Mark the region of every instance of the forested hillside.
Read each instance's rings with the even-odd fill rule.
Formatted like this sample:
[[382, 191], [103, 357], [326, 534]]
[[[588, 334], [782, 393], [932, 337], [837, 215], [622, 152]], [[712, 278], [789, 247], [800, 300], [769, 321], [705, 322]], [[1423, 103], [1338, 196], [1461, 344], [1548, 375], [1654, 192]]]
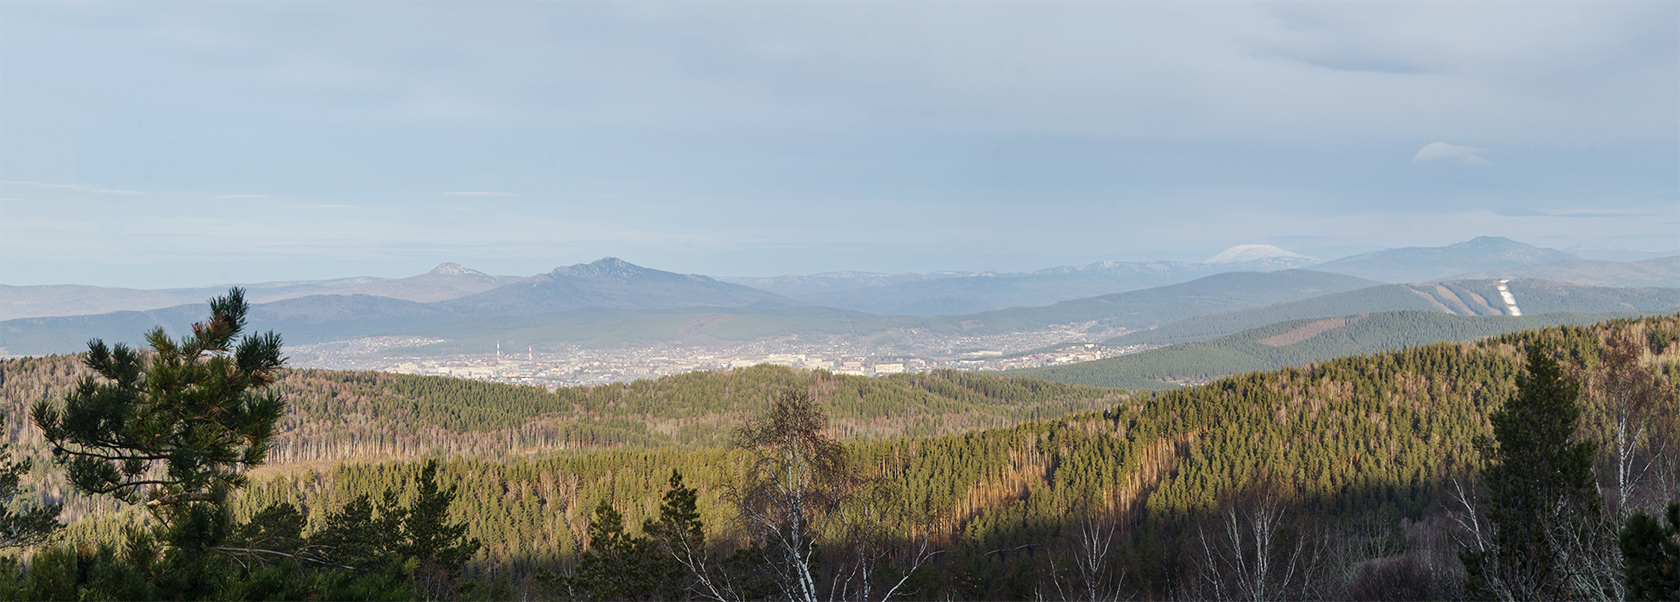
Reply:
[[1232, 374], [1297, 366], [1343, 356], [1374, 353], [1447, 341], [1466, 341], [1523, 330], [1567, 324], [1584, 325], [1610, 319], [1626, 319], [1637, 314], [1588, 314], [1565, 312], [1519, 316], [1465, 316], [1418, 310], [1408, 310], [1286, 321], [1211, 340], [1182, 343], [1106, 359], [1065, 365], [1009, 371], [1014, 375], [1060, 382], [1137, 389], [1168, 389]]
[[[1343, 595], [1390, 575], [1372, 574], [1364, 560], [1386, 558], [1386, 566], [1435, 566], [1440, 578], [1416, 587], [1452, 588], [1452, 528], [1452, 474], [1468, 475], [1477, 455], [1471, 442], [1487, 432], [1486, 416], [1512, 394], [1525, 345], [1554, 349], [1574, 379], [1590, 384], [1601, 367], [1604, 339], [1631, 336], [1645, 352], [1642, 361], [1671, 387], [1680, 376], [1680, 318], [1670, 317], [1516, 333], [1470, 344], [1446, 344], [1318, 362], [1303, 368], [1253, 373], [1117, 405], [1108, 411], [963, 434], [849, 443], [850, 466], [891, 482], [894, 493], [883, 509], [902, 527], [928, 533], [945, 553], [917, 583], [914, 596], [983, 599], [1054, 597], [1058, 579], [1068, 579], [1089, 523], [1110, 525], [1120, 542], [1100, 560], [1103, 570], [1125, 575], [1124, 590], [1149, 596], [1193, 596], [1206, 567], [1193, 526], [1261, 484], [1284, 504], [1291, 535], [1323, 553], [1314, 560], [1322, 596]], [[585, 543], [590, 508], [606, 500], [633, 526], [657, 511], [666, 476], [675, 468], [699, 488], [699, 513], [711, 540], [724, 547], [741, 545], [727, 494], [747, 459], [740, 450], [669, 448], [568, 453], [502, 462], [463, 458], [446, 463], [441, 478], [462, 489], [449, 511], [486, 544], [474, 565], [512, 580], [544, 569], [563, 572]], [[361, 493], [411, 487], [416, 465], [352, 463], [326, 470], [288, 473], [251, 488], [241, 503], [244, 513], [279, 499], [322, 511]], [[1602, 441], [1609, 436], [1605, 400], [1588, 385], [1582, 398], [1588, 435]], [[1669, 476], [1651, 481], [1640, 499], [1664, 499], [1675, 494], [1672, 456], [1656, 458]], [[1665, 414], [1672, 427], [1673, 388]]]
[[[875, 379], [763, 365], [744, 369], [694, 373], [626, 383], [555, 390], [442, 377], [307, 369], [283, 371], [276, 387], [290, 404], [271, 452], [271, 464], [417, 458], [432, 455], [460, 455], [490, 459], [559, 450], [616, 447], [707, 447], [725, 444], [730, 429], [765, 408], [773, 394], [792, 388], [818, 391], [837, 430], [847, 439], [940, 434], [1006, 426], [1026, 421], [1107, 408], [1124, 398], [1120, 391], [975, 373], [945, 371]], [[0, 397], [8, 416], [9, 441], [30, 445], [40, 442], [24, 419], [36, 400], [60, 398], [88, 372], [77, 355], [5, 360], [0, 363]]]
[[[1478, 466], [1475, 438], [1488, 434], [1488, 415], [1511, 398], [1521, 373], [1523, 349], [1536, 345], [1562, 361], [1567, 378], [1582, 384], [1583, 436], [1607, 442], [1615, 426], [1604, 382], [1606, 340], [1631, 340], [1635, 368], [1657, 375], [1662, 386], [1655, 426], [1665, 437], [1674, 433], [1675, 382], [1680, 379], [1680, 316], [1526, 331], [1470, 343], [1445, 343], [1218, 379], [1211, 384], [1128, 400], [1112, 399], [1107, 410], [966, 433], [852, 440], [844, 445], [846, 469], [869, 494], [870, 522], [890, 532], [894, 558], [926, 561], [903, 590], [909, 598], [1002, 599], [1073, 598], [1075, 586], [1147, 598], [1209, 598], [1230, 575], [1214, 553], [1232, 547], [1218, 521], [1263, 521], [1276, 531], [1279, 560], [1302, 578], [1270, 585], [1273, 598], [1456, 597], [1465, 575], [1455, 561], [1463, 508], [1455, 495]], [[438, 481], [458, 489], [447, 515], [484, 543], [465, 574], [511, 596], [566, 597], [542, 575], [571, 575], [590, 544], [591, 521], [604, 501], [634, 536], [644, 518], [657, 518], [672, 469], [697, 489], [696, 512], [717, 559], [757, 539], [731, 499], [752, 472], [753, 448], [667, 446], [554, 452], [502, 459], [458, 457], [443, 464]], [[540, 399], [564, 400], [575, 414], [675, 419], [757, 409], [727, 401], [747, 388], [750, 399], [779, 388], [814, 393], [836, 424], [894, 414], [869, 402], [867, 388], [846, 389], [846, 379], [803, 380], [793, 373], [760, 367], [751, 371], [574, 391], [545, 398], [534, 392], [523, 415], [545, 416]], [[399, 491], [398, 500], [414, 499], [419, 467], [414, 462], [356, 462], [267, 473], [237, 499], [236, 514], [246, 517], [278, 500], [297, 504], [318, 529], [327, 514], [358, 495]], [[1099, 390], [948, 374], [872, 381], [890, 391], [917, 391], [930, 410], [945, 400], [1059, 399]], [[297, 407], [288, 420], [340, 411], [359, 420], [401, 412], [463, 429], [496, 427], [491, 418], [458, 418], [446, 411], [363, 398], [321, 382], [357, 411]], [[1624, 505], [1646, 508], [1677, 495], [1675, 456], [1635, 447], [1631, 453], [1659, 468], [1631, 489]], [[845, 557], [844, 531], [818, 536], [824, 564]], [[86, 524], [78, 537], [115, 537], [115, 527]], [[433, 396], [438, 408], [452, 407], [445, 396]], [[917, 553], [923, 540], [940, 553]]]
[[[1379, 286], [1241, 310], [1199, 315], [1104, 341], [1110, 345], [1164, 345], [1212, 339], [1289, 320], [1332, 317], [1387, 311], [1418, 310], [1470, 316], [1501, 316], [1509, 313], [1497, 289], [1497, 282], [1489, 279]], [[1680, 307], [1680, 288], [1614, 288], [1583, 286], [1542, 280], [1513, 280], [1507, 285], [1525, 316], [1556, 312], [1598, 313], [1611, 312], [1667, 312]]]

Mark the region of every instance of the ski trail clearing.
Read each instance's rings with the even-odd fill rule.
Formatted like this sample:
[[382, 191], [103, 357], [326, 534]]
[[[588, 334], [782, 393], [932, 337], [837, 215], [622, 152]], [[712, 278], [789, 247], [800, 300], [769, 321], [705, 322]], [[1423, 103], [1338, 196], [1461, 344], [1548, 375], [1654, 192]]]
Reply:
[[1506, 307], [1508, 315], [1513, 316], [1521, 316], [1522, 314], [1513, 295], [1508, 288], [1509, 279], [1505, 280], [1498, 280], [1497, 289]]

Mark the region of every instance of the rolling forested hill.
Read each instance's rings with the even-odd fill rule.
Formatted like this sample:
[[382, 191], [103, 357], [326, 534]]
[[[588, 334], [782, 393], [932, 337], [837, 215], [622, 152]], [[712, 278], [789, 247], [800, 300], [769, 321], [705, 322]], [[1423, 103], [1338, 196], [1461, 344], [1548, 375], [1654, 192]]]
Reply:
[[[1453, 576], [1446, 572], [1395, 583], [1380, 567], [1437, 567], [1455, 557], [1451, 477], [1474, 463], [1474, 438], [1488, 434], [1486, 416], [1511, 396], [1527, 345], [1553, 350], [1572, 379], [1588, 383], [1602, 367], [1603, 341], [1616, 336], [1634, 341], [1671, 398], [1680, 373], [1680, 316], [1530, 330], [1470, 343], [1444, 343], [1218, 379], [1207, 385], [1129, 399], [1108, 398], [1105, 409], [986, 430], [883, 438], [854, 437], [846, 446], [851, 470], [893, 492], [876, 507], [905, 538], [925, 532], [941, 552], [912, 585], [913, 597], [956, 599], [1028, 599], [1060, 595], [1076, 556], [1089, 553], [1093, 524], [1117, 538], [1098, 564], [1123, 576], [1121, 594], [1148, 597], [1206, 597], [1198, 526], [1260, 487], [1278, 501], [1288, 537], [1314, 549], [1314, 596], [1347, 598], [1379, 582], [1424, 588], [1403, 595], [1454, 596]], [[448, 512], [484, 543], [468, 574], [538, 597], [555, 595], [530, 577], [542, 570], [565, 573], [585, 543], [590, 510], [604, 500], [620, 510], [631, 530], [657, 509], [670, 470], [680, 470], [699, 491], [698, 509], [709, 539], [723, 554], [745, 544], [726, 495], [750, 458], [740, 450], [678, 443], [484, 457], [462, 452], [444, 464], [439, 480], [459, 490]], [[576, 413], [674, 419], [754, 408], [710, 399], [756, 399], [779, 388], [813, 387], [795, 373], [764, 368], [554, 394], [508, 397], [523, 415], [544, 415], [546, 404], [564, 398]], [[370, 460], [266, 470], [235, 504], [243, 517], [276, 500], [300, 504], [314, 521], [354, 496], [393, 489], [411, 497], [418, 469], [415, 463]], [[905, 401], [918, 394], [931, 414], [937, 405], [970, 398], [970, 409], [996, 399], [1060, 400], [1109, 391], [967, 375], [873, 380]], [[473, 418], [437, 395], [440, 411], [399, 400], [440, 380], [412, 380], [412, 388], [378, 401], [361, 384], [342, 388], [320, 374], [325, 393], [305, 395], [321, 408], [294, 408], [292, 418], [339, 413], [344, 425], [406, 411], [435, 425], [494, 429], [493, 417]], [[835, 423], [888, 416], [916, 404], [874, 405], [865, 391], [819, 375], [816, 390]], [[63, 359], [8, 366], [6, 387], [27, 399], [45, 392], [40, 378], [13, 378], [13, 373], [62, 373]], [[1602, 440], [1608, 435], [1604, 399], [1589, 385], [1582, 398], [1585, 435]], [[76, 537], [117, 537], [110, 520], [75, 527]]]
[[1518, 278], [1542, 279], [1586, 285], [1614, 287], [1680, 287], [1680, 255], [1635, 261], [1568, 260], [1517, 265], [1486, 269], [1453, 276], [1452, 280]]
[[[807, 389], [820, 394], [837, 430], [846, 438], [869, 439], [910, 435], [932, 435], [1007, 426], [1027, 421], [1107, 408], [1125, 397], [1122, 391], [977, 373], [946, 371], [874, 379], [762, 365], [749, 368], [685, 374], [625, 383], [555, 390], [443, 377], [308, 369], [285, 371], [276, 386], [290, 406], [270, 455], [274, 464], [415, 458], [430, 455], [463, 455], [495, 459], [550, 451], [618, 447], [715, 447], [726, 443], [731, 429], [764, 409], [773, 395], [787, 389]], [[8, 417], [9, 440], [27, 445], [39, 442], [24, 418], [37, 399], [57, 399], [88, 372], [76, 355], [0, 361], [0, 402]]]
[[[1284, 321], [1308, 318], [1327, 318], [1365, 313], [1406, 310], [1432, 311], [1455, 315], [1498, 316], [1509, 314], [1493, 280], [1469, 280], [1447, 282], [1378, 286], [1240, 310], [1198, 315], [1147, 330], [1131, 333], [1105, 341], [1109, 345], [1164, 345], [1212, 339]], [[1680, 288], [1622, 288], [1594, 287], [1542, 280], [1512, 280], [1507, 285], [1524, 315], [1558, 312], [1596, 313], [1637, 311], [1656, 312], [1680, 308]]]
[[1053, 381], [1135, 389], [1175, 388], [1187, 382], [1204, 382], [1217, 377], [1253, 371], [1298, 366], [1342, 356], [1368, 354], [1447, 341], [1466, 341], [1530, 329], [1568, 324], [1581, 325], [1636, 316], [1630, 313], [1596, 314], [1564, 312], [1519, 316], [1462, 316], [1422, 310], [1406, 310], [1324, 318], [1311, 318], [1285, 321], [1211, 340], [1182, 343], [1106, 359], [1058, 366], [1013, 370], [1009, 374]]
[[[917, 585], [918, 596], [965, 599], [1027, 599], [1051, 592], [1080, 548], [1080, 526], [1097, 517], [1120, 530], [1119, 550], [1104, 560], [1126, 576], [1125, 587], [1138, 596], [1169, 596], [1191, 590], [1201, 578], [1195, 524], [1263, 479], [1274, 484], [1289, 516], [1316, 517], [1309, 523], [1291, 522], [1291, 531], [1327, 556], [1319, 576], [1339, 587], [1361, 587], [1359, 563], [1370, 560], [1426, 566], [1453, 558], [1449, 476], [1473, 462], [1473, 438], [1487, 433], [1486, 416], [1512, 393], [1524, 345], [1554, 348], [1576, 379], [1592, 378], [1605, 337], [1628, 335], [1646, 348], [1646, 360], [1670, 387], [1680, 376], [1680, 317], [1525, 331], [1470, 344], [1447, 343], [1224, 378], [1207, 385], [1124, 402], [1099, 415], [1085, 414], [972, 433], [853, 442], [848, 449], [856, 467], [892, 482], [899, 493], [889, 510], [932, 532], [944, 554]], [[605, 499], [621, 510], [631, 526], [655, 510], [668, 471], [678, 469], [700, 490], [700, 511], [712, 541], [736, 541], [725, 493], [746, 457], [722, 448], [689, 451], [669, 448], [566, 453], [501, 462], [463, 458], [447, 463], [443, 478], [463, 491], [450, 512], [487, 543], [476, 565], [508, 577], [551, 566], [561, 571], [580, 549], [588, 509]], [[412, 487], [415, 464], [352, 464], [279, 476], [249, 491], [243, 512], [280, 499], [327, 509], [359, 493]], [[1607, 417], [1590, 388], [1584, 398], [1586, 434], [1602, 439]], [[1350, 590], [1326, 589], [1317, 595], [1346, 596]]]
[[[307, 369], [286, 371], [276, 385], [290, 407], [271, 446], [266, 472], [329, 467], [342, 462], [383, 462], [443, 456], [500, 461], [570, 451], [622, 448], [659, 449], [716, 448], [727, 444], [733, 428], [765, 409], [772, 395], [788, 389], [808, 389], [821, 395], [837, 432], [846, 439], [866, 440], [902, 436], [929, 436], [1013, 425], [1028, 421], [1109, 408], [1126, 397], [1122, 391], [965, 372], [898, 375], [877, 379], [762, 365], [749, 368], [671, 376], [653, 380], [555, 390], [442, 377]], [[40, 435], [27, 418], [35, 401], [60, 399], [77, 381], [90, 374], [77, 355], [0, 361], [0, 408], [7, 416], [5, 439], [27, 453], [44, 454]], [[67, 500], [66, 517], [72, 519], [114, 511], [110, 504], [68, 495], [69, 485], [57, 472], [38, 469], [46, 498]]]

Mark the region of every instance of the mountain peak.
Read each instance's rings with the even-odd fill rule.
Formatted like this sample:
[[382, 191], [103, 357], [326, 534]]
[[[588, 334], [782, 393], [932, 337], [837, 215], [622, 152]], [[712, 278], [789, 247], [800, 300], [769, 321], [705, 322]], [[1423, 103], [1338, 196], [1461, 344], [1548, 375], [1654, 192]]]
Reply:
[[1478, 236], [1467, 241], [1450, 245], [1448, 247], [1463, 247], [1478, 248], [1501, 247], [1530, 247], [1530, 246], [1505, 237], [1493, 236]]
[[1580, 258], [1558, 250], [1534, 246], [1499, 236], [1480, 236], [1469, 240], [1440, 247], [1409, 247], [1374, 251], [1340, 259], [1319, 266], [1315, 269], [1359, 276], [1389, 282], [1431, 282], [1455, 275], [1522, 264], [1575, 260]]
[[485, 276], [487, 275], [457, 263], [449, 262], [443, 262], [429, 272], [430, 274], [447, 275], [462, 275]]
[[555, 276], [565, 276], [587, 278], [602, 278], [607, 277], [622, 278], [631, 277], [648, 273], [650, 270], [622, 260], [615, 257], [605, 257], [592, 263], [558, 267], [551, 274]]
[[1268, 244], [1245, 244], [1231, 247], [1206, 260], [1204, 263], [1216, 264], [1235, 263], [1273, 259], [1301, 259], [1308, 260], [1317, 259], [1289, 251]]
[[1480, 236], [1464, 242], [1449, 245], [1442, 250], [1467, 250], [1486, 254], [1494, 258], [1525, 262], [1554, 261], [1579, 258], [1567, 253], [1553, 249], [1530, 245], [1504, 237], [1492, 236]]

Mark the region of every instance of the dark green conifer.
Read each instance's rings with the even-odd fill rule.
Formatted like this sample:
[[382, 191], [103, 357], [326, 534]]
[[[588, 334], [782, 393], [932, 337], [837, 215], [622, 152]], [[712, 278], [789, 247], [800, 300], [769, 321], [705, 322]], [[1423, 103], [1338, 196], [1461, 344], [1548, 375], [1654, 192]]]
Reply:
[[1670, 503], [1666, 510], [1666, 522], [1640, 512], [1630, 516], [1620, 535], [1620, 544], [1625, 563], [1625, 579], [1628, 600], [1680, 600], [1680, 503]]
[[[450, 523], [447, 510], [456, 496], [457, 487], [452, 486], [445, 490], [439, 487], [436, 478], [439, 463], [432, 459], [422, 469], [416, 484], [417, 497], [401, 514], [402, 542], [396, 550], [403, 556], [417, 561], [417, 577], [423, 586], [439, 592], [453, 589], [462, 567], [482, 545], [478, 539], [467, 539], [465, 535], [468, 525], [464, 523]], [[387, 513], [394, 512], [388, 502]]]
[[151, 353], [135, 352], [122, 343], [110, 348], [98, 338], [90, 342], [85, 364], [104, 379], [85, 378], [59, 405], [43, 400], [34, 407], [33, 417], [72, 483], [86, 494], [110, 496], [130, 504], [144, 503], [155, 508], [217, 499], [217, 491], [245, 484], [244, 470], [263, 464], [275, 424], [285, 412], [285, 403], [269, 388], [283, 364], [280, 336], [272, 332], [240, 338], [246, 323], [247, 306], [242, 289], [232, 288], [226, 296], [210, 300], [211, 319], [193, 325], [193, 333], [176, 342], [159, 327], [147, 335]]
[[589, 550], [580, 556], [574, 580], [577, 590], [592, 600], [646, 600], [667, 598], [675, 594], [670, 589], [678, 570], [674, 560], [660, 552], [647, 536], [632, 536], [626, 533], [622, 514], [603, 500], [595, 510], [589, 525]]
[[1470, 576], [1465, 587], [1473, 597], [1565, 598], [1563, 571], [1570, 567], [1559, 566], [1557, 554], [1548, 540], [1548, 530], [1581, 527], [1598, 516], [1599, 500], [1592, 473], [1595, 443], [1575, 439], [1580, 414], [1577, 385], [1567, 381], [1558, 362], [1539, 343], [1531, 343], [1527, 351], [1525, 371], [1518, 376], [1518, 392], [1490, 417], [1495, 441], [1481, 439], [1476, 443], [1486, 463], [1482, 473], [1489, 500], [1485, 510], [1492, 528], [1493, 547], [1485, 552], [1465, 551], [1462, 556]]

